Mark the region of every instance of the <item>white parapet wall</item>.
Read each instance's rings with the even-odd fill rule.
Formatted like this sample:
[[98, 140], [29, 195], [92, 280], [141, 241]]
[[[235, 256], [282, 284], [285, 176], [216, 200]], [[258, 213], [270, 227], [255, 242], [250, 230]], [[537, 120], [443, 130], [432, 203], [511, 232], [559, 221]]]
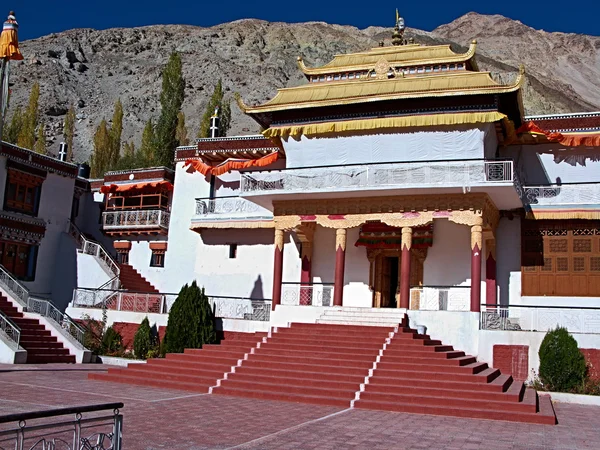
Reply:
[[0, 335], [0, 364], [22, 364], [26, 363], [27, 359], [27, 353], [24, 349], [20, 347], [17, 349], [14, 348], [13, 344], [4, 337]]
[[324, 314], [324, 312], [330, 309], [329, 307], [307, 306], [285, 305], [277, 305], [275, 311], [271, 311], [270, 322], [270, 326], [275, 327], [288, 327], [292, 322], [301, 323], [316, 323], [319, 318]]

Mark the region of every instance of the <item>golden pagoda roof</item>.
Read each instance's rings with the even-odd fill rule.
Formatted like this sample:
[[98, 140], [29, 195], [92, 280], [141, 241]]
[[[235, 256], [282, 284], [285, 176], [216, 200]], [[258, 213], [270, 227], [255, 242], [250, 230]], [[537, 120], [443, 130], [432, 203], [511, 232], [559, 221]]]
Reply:
[[350, 81], [340, 81], [320, 83], [312, 83], [296, 87], [279, 89], [277, 95], [271, 100], [262, 105], [254, 106], [245, 105], [241, 99], [237, 98], [240, 108], [247, 114], [258, 114], [276, 111], [318, 107], [344, 105], [377, 101], [434, 97], [441, 97], [465, 95], [490, 94], [499, 94], [517, 91], [522, 85], [524, 81], [524, 70], [522, 66], [520, 72], [514, 83], [507, 85], [502, 85], [493, 80], [489, 72], [479, 72], [463, 71], [434, 73], [412, 76], [397, 75], [393, 78], [371, 77], [358, 79]]
[[318, 68], [310, 68], [306, 67], [301, 57], [298, 58], [298, 65], [306, 76], [317, 75], [324, 75], [336, 73], [369, 70], [382, 58], [389, 62], [392, 67], [400, 66], [405, 67], [446, 63], [466, 62], [474, 57], [476, 48], [476, 41], [472, 41], [467, 53], [459, 54], [451, 50], [450, 45], [425, 46], [417, 44], [373, 48], [367, 51], [355, 53], [335, 55], [332, 61]]

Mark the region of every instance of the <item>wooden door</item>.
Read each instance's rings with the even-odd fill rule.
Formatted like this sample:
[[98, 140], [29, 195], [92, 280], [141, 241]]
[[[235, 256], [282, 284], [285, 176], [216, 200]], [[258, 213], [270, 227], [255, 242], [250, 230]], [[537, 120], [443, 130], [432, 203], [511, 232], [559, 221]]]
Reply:
[[14, 274], [15, 265], [16, 261], [17, 249], [17, 244], [5, 243], [2, 264], [10, 273]]
[[381, 307], [389, 307], [391, 302], [390, 295], [391, 266], [390, 262], [390, 258], [386, 257], [382, 257], [382, 272], [381, 283], [380, 287], [382, 300], [381, 303]]

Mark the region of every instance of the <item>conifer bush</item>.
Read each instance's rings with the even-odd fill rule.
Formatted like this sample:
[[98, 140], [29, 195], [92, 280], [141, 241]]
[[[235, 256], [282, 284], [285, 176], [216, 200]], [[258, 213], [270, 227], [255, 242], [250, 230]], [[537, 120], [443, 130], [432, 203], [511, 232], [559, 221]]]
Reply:
[[108, 355], [119, 355], [123, 351], [123, 347], [122, 336], [111, 326], [107, 328], [102, 337], [101, 350], [101, 354]]
[[134, 342], [133, 344], [135, 357], [141, 359], [146, 359], [150, 350], [153, 345], [153, 339], [152, 332], [149, 321], [147, 316], [141, 323], [136, 332], [134, 336]]
[[576, 340], [568, 332], [566, 328], [558, 327], [548, 332], [544, 338], [539, 350], [539, 357], [540, 361], [539, 376], [542, 382], [548, 390], [564, 392], [568, 392], [577, 387], [582, 385], [585, 381], [587, 368], [585, 358], [579, 349]]
[[164, 344], [165, 351], [171, 353], [181, 353], [186, 348], [201, 348], [205, 344], [209, 344], [216, 343], [215, 319], [213, 311], [203, 288], [199, 288], [195, 281], [190, 285], [185, 285], [181, 290], [170, 311], [168, 321]]

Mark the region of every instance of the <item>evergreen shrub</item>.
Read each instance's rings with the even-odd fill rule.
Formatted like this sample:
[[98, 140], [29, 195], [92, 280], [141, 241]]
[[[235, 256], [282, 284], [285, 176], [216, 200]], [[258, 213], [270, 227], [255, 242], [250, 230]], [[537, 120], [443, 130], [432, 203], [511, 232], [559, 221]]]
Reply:
[[181, 353], [186, 348], [201, 348], [205, 344], [209, 344], [216, 343], [215, 320], [214, 313], [203, 288], [199, 288], [195, 281], [190, 285], [186, 285], [182, 288], [169, 313], [168, 323], [164, 343], [164, 348], [166, 352], [173, 353]]
[[540, 361], [539, 376], [542, 382], [548, 390], [554, 391], [567, 392], [572, 390], [584, 384], [587, 370], [585, 358], [579, 349], [576, 340], [568, 332], [566, 328], [559, 327], [548, 332], [544, 338], [539, 350], [539, 357]]
[[122, 336], [111, 326], [107, 328], [102, 337], [102, 349], [101, 354], [108, 355], [118, 355], [123, 352], [123, 347]]
[[135, 357], [139, 359], [147, 359], [149, 351], [153, 345], [153, 340], [152, 331], [149, 322], [148, 317], [145, 317], [138, 328], [134, 336], [134, 342], [133, 344]]

